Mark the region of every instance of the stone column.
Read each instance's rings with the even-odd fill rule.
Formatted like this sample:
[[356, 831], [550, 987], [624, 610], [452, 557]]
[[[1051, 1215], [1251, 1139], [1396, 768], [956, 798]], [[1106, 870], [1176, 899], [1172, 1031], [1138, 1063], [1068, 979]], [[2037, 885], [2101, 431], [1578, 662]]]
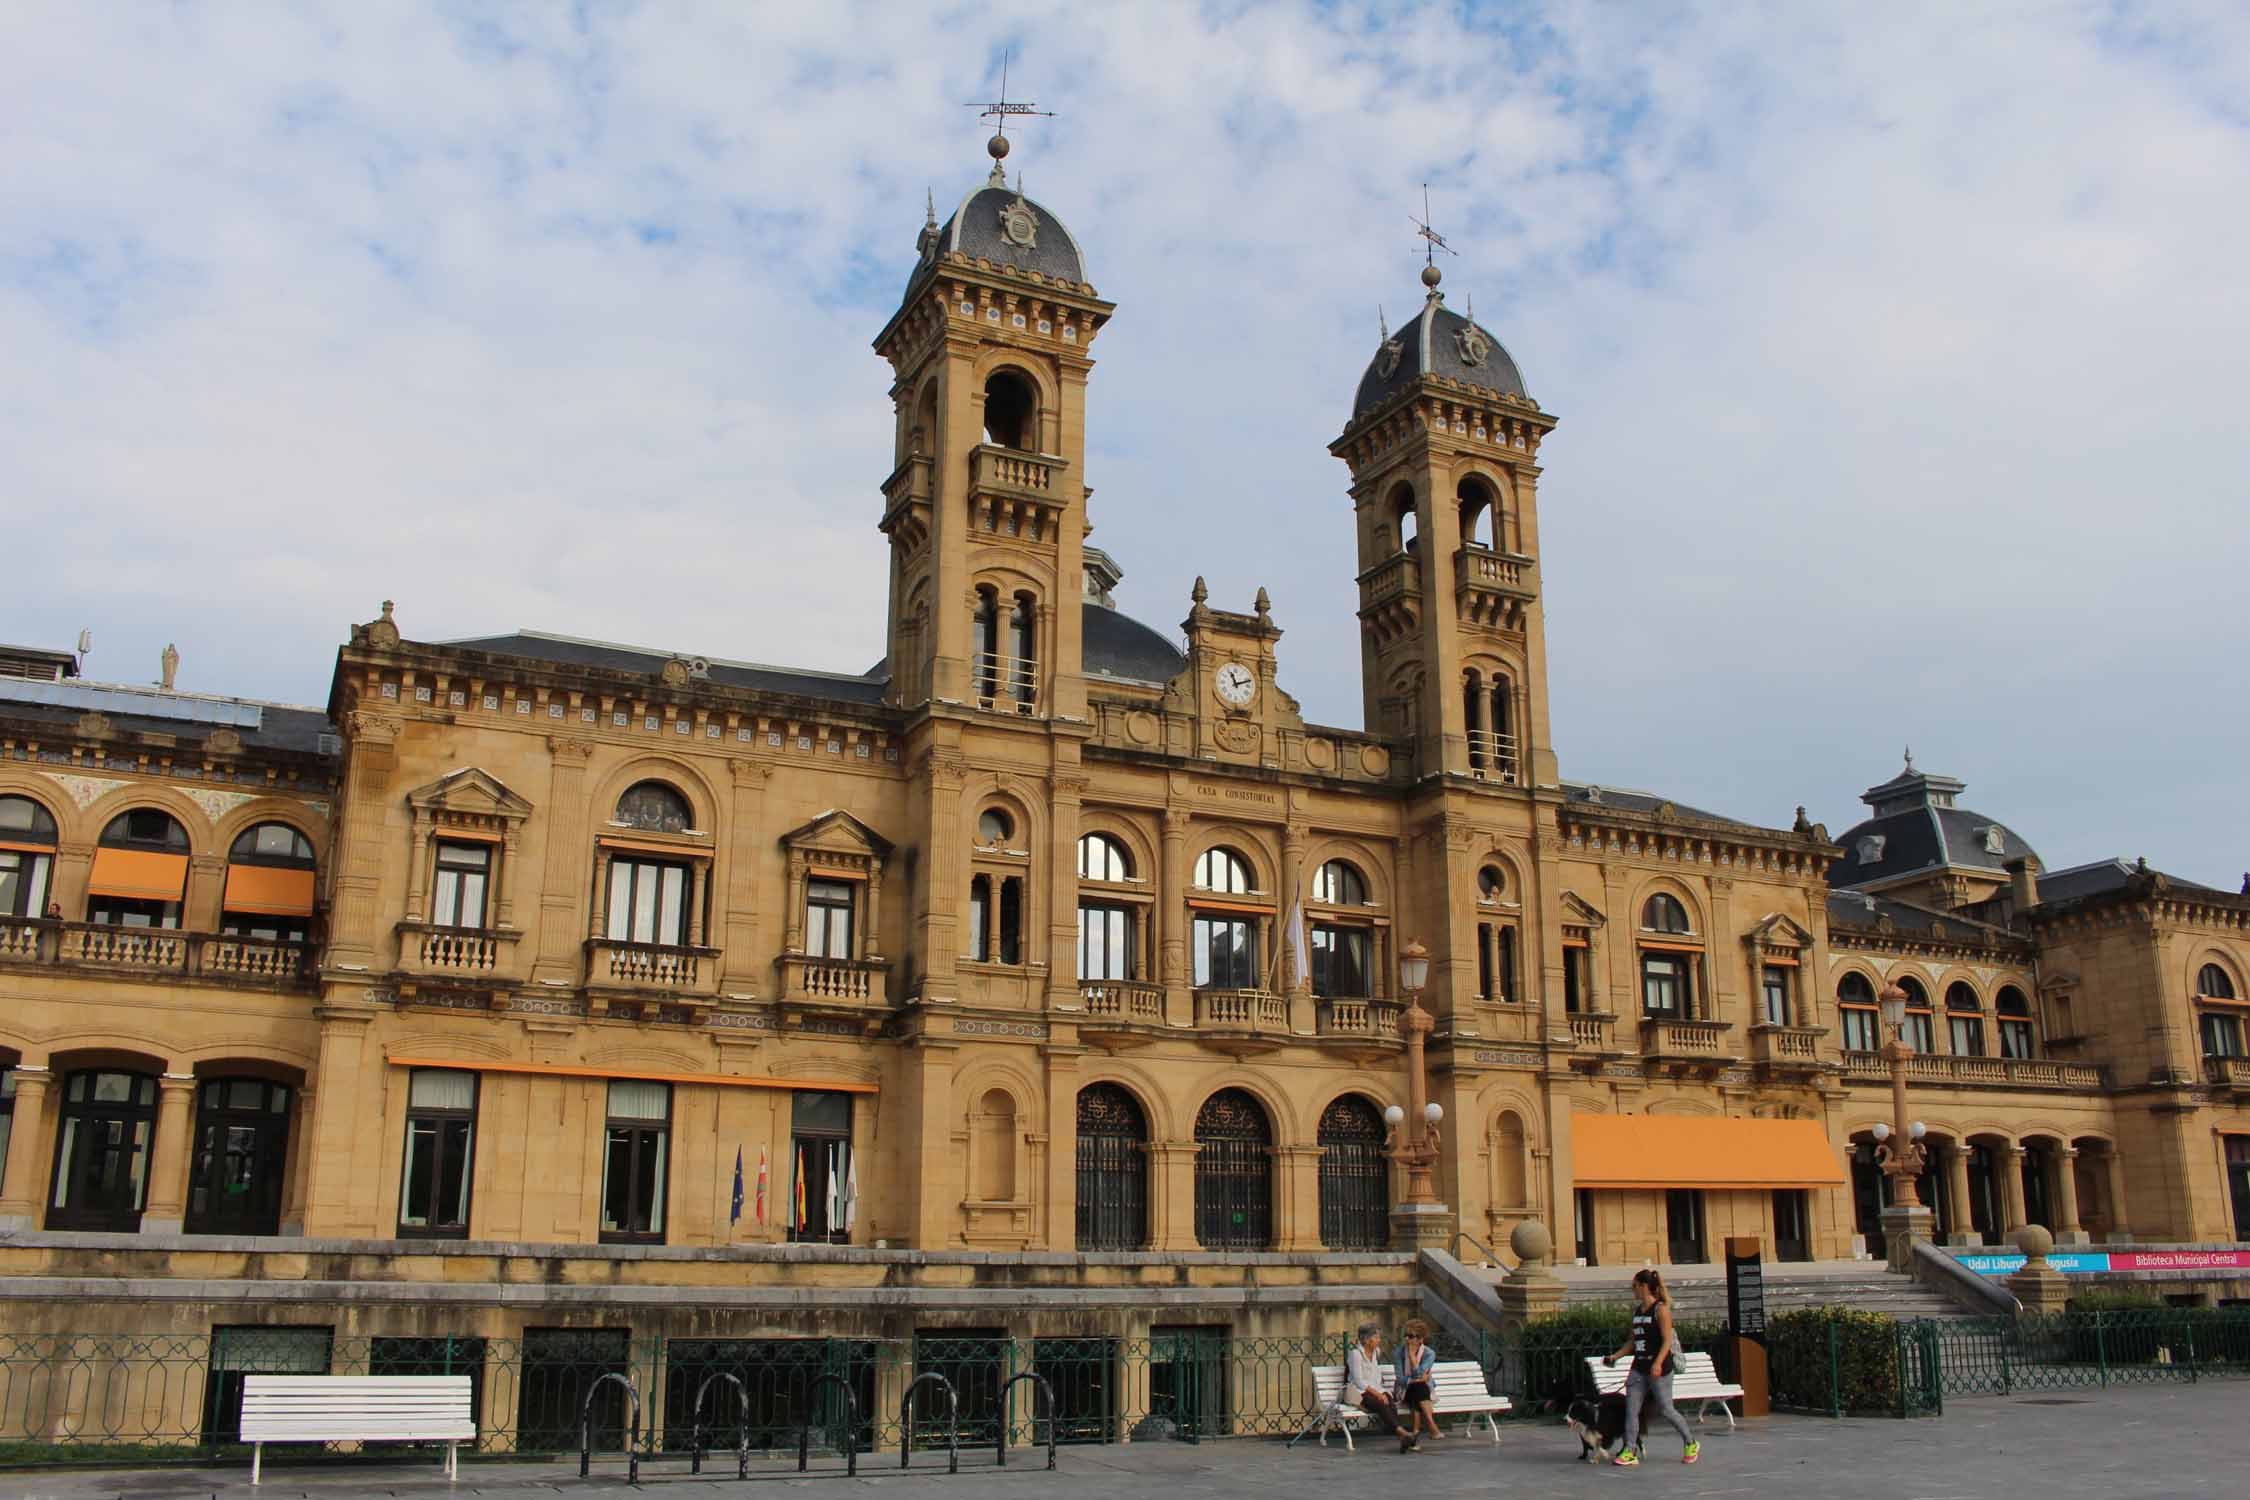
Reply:
[[1161, 962], [1159, 981], [1166, 988], [1166, 1019], [1173, 1025], [1192, 1025], [1192, 1002], [1188, 994], [1190, 972], [1187, 961], [1187, 946], [1190, 929], [1186, 900], [1188, 869], [1185, 847], [1191, 816], [1184, 810], [1167, 810], [1163, 816], [1161, 839], [1162, 874], [1153, 910], [1158, 925]]
[[146, 1207], [141, 1220], [141, 1231], [152, 1234], [174, 1234], [182, 1232], [191, 1148], [192, 1108], [195, 1085], [194, 1076], [166, 1073], [159, 1080], [159, 1102], [148, 1168]]
[[[1293, 906], [1304, 896], [1303, 872], [1306, 838], [1302, 828], [1292, 823], [1284, 829], [1282, 846], [1277, 911], [1279, 942], [1286, 946], [1293, 942], [1286, 926]], [[1309, 973], [1295, 973], [1296, 961], [1293, 951], [1287, 960], [1290, 976], [1286, 991], [1291, 1030], [1303, 1034], [1315, 1030]], [[1306, 934], [1308, 958], [1310, 949], [1309, 924]]]
[[289, 1236], [302, 1234], [309, 1184], [309, 1165], [313, 1154], [314, 1088], [307, 1086], [296, 1090], [289, 1140], [286, 1186], [280, 1214], [279, 1233]]
[[1152, 1249], [1170, 1252], [1194, 1251], [1200, 1248], [1195, 1232], [1194, 1205], [1194, 1170], [1197, 1148], [1192, 1140], [1151, 1143], [1148, 1150], [1151, 1169], [1150, 1196], [1151, 1219], [1149, 1244]]
[[704, 859], [692, 859], [688, 866], [688, 911], [689, 921], [686, 936], [686, 945], [692, 947], [702, 946], [704, 937], [704, 905], [709, 866]]
[[1277, 1147], [1274, 1153], [1277, 1185], [1281, 1190], [1277, 1196], [1274, 1246], [1275, 1250], [1305, 1252], [1321, 1250], [1318, 1174], [1321, 1150], [1317, 1145], [1298, 1144]]
[[2066, 1145], [2053, 1154], [2054, 1186], [2053, 1200], [2058, 1221], [2052, 1228], [2057, 1243], [2074, 1246], [2088, 1244], [2089, 1238], [2081, 1224], [2075, 1169], [2079, 1153]]
[[1958, 1142], [1946, 1148], [1945, 1164], [1952, 1230], [1947, 1242], [1955, 1246], [1972, 1246], [1979, 1243], [1979, 1237], [1973, 1226], [1968, 1173], [1969, 1146]]
[[799, 953], [803, 952], [806, 879], [806, 858], [801, 850], [790, 850], [787, 863], [788, 871], [784, 911], [784, 953]]
[[413, 828], [411, 833], [405, 920], [411, 923], [421, 922], [425, 915], [429, 869], [428, 850], [431, 830], [420, 810], [412, 810]]
[[[547, 741], [552, 757], [544, 832], [544, 866], [539, 885], [539, 929], [537, 957], [532, 973], [533, 982], [554, 986], [574, 986], [582, 982], [585, 968], [581, 938], [599, 935], [600, 916], [607, 893], [607, 856], [589, 848], [586, 777], [593, 750], [592, 742], [558, 734]], [[594, 887], [584, 927], [578, 923], [578, 892], [583, 889], [588, 853], [594, 853], [600, 876]]]
[[2009, 1143], [1999, 1149], [2004, 1165], [2004, 1210], [2007, 1221], [2002, 1227], [2005, 1232], [2012, 1232], [2025, 1226], [2027, 1222], [2023, 1174], [2024, 1148], [2017, 1144]]
[[52, 1076], [44, 1065], [19, 1065], [14, 1071], [17, 1093], [10, 1137], [4, 1166], [0, 1166], [0, 1232], [37, 1229], [48, 1178], [42, 1168], [49, 1131], [46, 1105]]
[[2131, 1236], [2126, 1185], [2120, 1152], [2113, 1143], [2104, 1154], [2109, 1200], [2109, 1243], [2131, 1244]]
[[604, 936], [606, 908], [609, 891], [612, 856], [607, 847], [599, 847], [596, 852], [594, 885], [590, 907], [587, 934], [588, 939], [598, 939]]

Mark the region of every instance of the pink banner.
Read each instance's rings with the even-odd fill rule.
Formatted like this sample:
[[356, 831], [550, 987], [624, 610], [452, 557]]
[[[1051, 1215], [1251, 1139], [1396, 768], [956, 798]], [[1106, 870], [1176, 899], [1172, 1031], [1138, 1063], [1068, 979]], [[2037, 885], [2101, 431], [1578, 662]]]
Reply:
[[2135, 1252], [2114, 1250], [2109, 1253], [2110, 1270], [2172, 1271], [2218, 1269], [2250, 1269], [2250, 1251], [2240, 1250], [2205, 1251], [2159, 1251]]

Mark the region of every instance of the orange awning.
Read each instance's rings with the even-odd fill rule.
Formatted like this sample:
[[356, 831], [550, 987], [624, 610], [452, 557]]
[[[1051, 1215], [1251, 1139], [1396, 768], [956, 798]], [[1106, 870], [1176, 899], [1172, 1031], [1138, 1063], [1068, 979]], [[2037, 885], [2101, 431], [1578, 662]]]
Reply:
[[182, 898], [188, 864], [186, 855], [109, 848], [96, 850], [89, 885], [89, 895], [130, 899], [175, 902]]
[[1576, 1187], [1594, 1189], [1749, 1189], [1826, 1187], [1845, 1184], [1850, 1179], [1821, 1125], [1816, 1121], [1668, 1115], [1658, 1116], [1575, 1113], [1571, 1120], [1574, 1180]]
[[223, 904], [226, 911], [273, 915], [310, 915], [314, 908], [315, 874], [314, 870], [244, 865], [229, 865]]

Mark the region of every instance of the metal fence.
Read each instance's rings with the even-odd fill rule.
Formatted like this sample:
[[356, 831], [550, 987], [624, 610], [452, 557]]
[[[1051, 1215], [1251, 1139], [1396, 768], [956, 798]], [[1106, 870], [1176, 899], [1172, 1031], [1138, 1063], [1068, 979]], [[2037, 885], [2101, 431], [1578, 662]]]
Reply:
[[1945, 1395], [2006, 1395], [2026, 1391], [2109, 1386], [2119, 1384], [2250, 1377], [2250, 1307], [2184, 1308], [2116, 1309], [2054, 1315], [1953, 1320], [1935, 1325]]

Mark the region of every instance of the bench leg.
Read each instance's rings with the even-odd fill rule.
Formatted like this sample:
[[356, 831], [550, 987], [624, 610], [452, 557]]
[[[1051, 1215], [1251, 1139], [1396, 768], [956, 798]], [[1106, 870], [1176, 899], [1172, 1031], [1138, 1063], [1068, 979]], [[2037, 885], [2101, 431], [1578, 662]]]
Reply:
[[255, 1443], [253, 1447], [253, 1463], [252, 1483], [255, 1487], [260, 1484], [260, 1475], [262, 1460], [262, 1443]]
[[1486, 1411], [1484, 1418], [1487, 1422], [1493, 1444], [1498, 1446], [1501, 1440], [1496, 1420], [1495, 1414]]

